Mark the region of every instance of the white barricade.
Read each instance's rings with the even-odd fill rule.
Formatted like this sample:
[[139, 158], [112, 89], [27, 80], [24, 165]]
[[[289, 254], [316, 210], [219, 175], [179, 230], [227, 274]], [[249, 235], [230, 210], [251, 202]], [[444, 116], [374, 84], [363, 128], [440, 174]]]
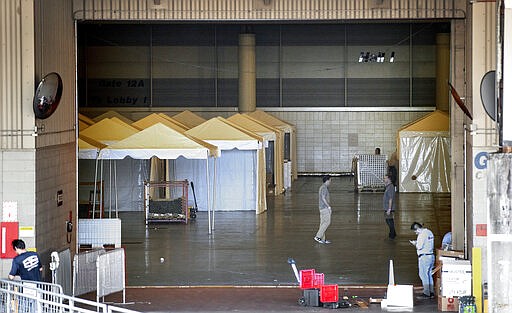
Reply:
[[99, 302], [99, 298], [119, 291], [123, 291], [123, 303], [125, 303], [125, 252], [123, 248], [118, 248], [113, 250], [107, 251], [103, 249], [93, 250], [77, 254], [74, 259], [73, 284], [73, 295], [76, 296], [95, 291], [97, 296], [97, 302]]
[[98, 256], [96, 264], [97, 264], [97, 299], [99, 303], [99, 298], [119, 291], [123, 291], [123, 303], [125, 303], [125, 257], [124, 248], [119, 248]]
[[95, 291], [97, 287], [97, 267], [96, 262], [99, 255], [107, 253], [104, 249], [96, 249], [98, 250], [93, 250], [76, 254], [73, 261], [73, 296], [81, 295], [90, 292]]

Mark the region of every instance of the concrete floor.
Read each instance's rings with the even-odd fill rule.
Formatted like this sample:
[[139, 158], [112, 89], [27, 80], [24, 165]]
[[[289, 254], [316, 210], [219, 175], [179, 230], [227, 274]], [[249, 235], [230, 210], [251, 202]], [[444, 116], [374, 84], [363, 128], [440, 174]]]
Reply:
[[[417, 273], [417, 259], [414, 248], [407, 241], [416, 237], [409, 227], [413, 221], [421, 222], [435, 233], [436, 246], [440, 246], [442, 235], [450, 230], [450, 194], [397, 194], [398, 208], [395, 219], [398, 235], [394, 240], [387, 239], [387, 227], [383, 217], [381, 192], [354, 193], [352, 177], [334, 177], [330, 188], [333, 211], [332, 223], [327, 232], [327, 238], [333, 242], [329, 245], [318, 244], [313, 239], [319, 223], [318, 204], [318, 189], [321, 184], [321, 177], [301, 177], [293, 183], [292, 189], [283, 195], [268, 198], [268, 211], [257, 216], [252, 212], [215, 212], [215, 228], [212, 234], [208, 234], [208, 221], [206, 212], [199, 212], [197, 219], [187, 224], [155, 224], [145, 227], [143, 213], [121, 213], [122, 225], [122, 244], [126, 250], [127, 283], [128, 289], [127, 301], [141, 304], [150, 302], [154, 305], [142, 305], [144, 312], [156, 311], [163, 312], [157, 303], [163, 301], [173, 307], [169, 312], [203, 311], [201, 303], [209, 304], [209, 311], [246, 311], [248, 299], [253, 298], [259, 311], [274, 311], [273, 307], [258, 306], [257, 302], [269, 303], [264, 298], [245, 295], [237, 302], [241, 307], [222, 307], [221, 296], [212, 297], [194, 293], [227, 291], [226, 298], [236, 290], [243, 290], [242, 286], [275, 287], [271, 293], [278, 299], [280, 292], [289, 296], [284, 302], [293, 310], [312, 312], [325, 309], [299, 307], [295, 301], [302, 295], [287, 259], [293, 256], [299, 269], [314, 269], [325, 274], [325, 284], [339, 284], [341, 290], [350, 286], [387, 286], [389, 259], [394, 261], [395, 283], [421, 285]], [[422, 307], [415, 308], [415, 312], [437, 312], [434, 300], [427, 300]], [[146, 300], [138, 299], [144, 289], [149, 291]], [[180, 307], [176, 306], [189, 296], [192, 300]], [[384, 296], [382, 287], [374, 296]], [[252, 288], [253, 292], [270, 288]], [[130, 309], [143, 310], [135, 304]], [[219, 299], [218, 305], [213, 304], [212, 299]], [[130, 294], [137, 299], [130, 301]], [[187, 287], [211, 287], [207, 288], [191, 288]], [[173, 301], [177, 296], [181, 301]], [[362, 290], [355, 292], [363, 295]], [[290, 297], [296, 299], [290, 303]]]

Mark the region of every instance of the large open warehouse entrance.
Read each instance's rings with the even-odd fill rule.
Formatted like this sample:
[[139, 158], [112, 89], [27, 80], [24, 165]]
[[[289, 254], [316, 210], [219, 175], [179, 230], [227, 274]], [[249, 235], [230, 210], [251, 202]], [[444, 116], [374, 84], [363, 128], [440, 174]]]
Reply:
[[[387, 284], [388, 259], [395, 259], [397, 270], [408, 283], [418, 282], [416, 257], [407, 240], [414, 237], [409, 228], [413, 221], [423, 222], [434, 231], [438, 244], [443, 234], [451, 230], [450, 193], [400, 193], [397, 227], [400, 236], [392, 242], [386, 239], [381, 192], [361, 193], [354, 189], [352, 161], [356, 154], [371, 154], [377, 146], [386, 158], [397, 154], [398, 130], [436, 110], [436, 103], [447, 104], [448, 96], [436, 82], [444, 67], [448, 68], [450, 23], [442, 21], [425, 23], [261, 24], [160, 24], [78, 23], [78, 111], [96, 122], [113, 115], [134, 126], [151, 112], [172, 114], [190, 109], [205, 120], [217, 116], [229, 117], [237, 113], [240, 99], [239, 68], [240, 34], [253, 34], [255, 39], [255, 97], [258, 109], [263, 109], [296, 126], [296, 157], [291, 161], [299, 174], [337, 173], [345, 175], [336, 177], [332, 192], [334, 213], [331, 238], [335, 244], [328, 247], [318, 246], [312, 239], [318, 220], [317, 191], [321, 181], [319, 177], [300, 176], [285, 190], [266, 195], [268, 211], [258, 215], [231, 207], [222, 207], [216, 216], [215, 231], [208, 235], [205, 188], [197, 195], [201, 203], [197, 219], [185, 225], [170, 223], [145, 224], [144, 181], [150, 180], [153, 165], [148, 161], [132, 160], [129, 166], [122, 165], [119, 170], [121, 185], [130, 179], [135, 182], [121, 192], [119, 211], [123, 226], [123, 243], [127, 252], [128, 285], [277, 285], [294, 283], [286, 257], [294, 257], [306, 267], [325, 266], [326, 275], [338, 284]], [[79, 160], [79, 183], [91, 187], [95, 166], [95, 160]], [[174, 177], [177, 165], [171, 165], [162, 179]], [[113, 210], [105, 200], [106, 211]], [[369, 260], [361, 267], [360, 259]]]

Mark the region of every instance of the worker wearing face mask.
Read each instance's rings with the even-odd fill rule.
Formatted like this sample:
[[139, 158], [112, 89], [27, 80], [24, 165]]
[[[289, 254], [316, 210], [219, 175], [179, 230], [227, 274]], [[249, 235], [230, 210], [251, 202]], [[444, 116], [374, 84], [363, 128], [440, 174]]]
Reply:
[[410, 243], [416, 248], [418, 257], [418, 266], [419, 276], [423, 285], [423, 294], [417, 298], [421, 299], [429, 299], [434, 297], [434, 285], [432, 275], [432, 271], [434, 264], [435, 258], [433, 250], [434, 248], [434, 237], [433, 233], [418, 222], [414, 222], [411, 226], [411, 228], [417, 235], [417, 240], [410, 240]]

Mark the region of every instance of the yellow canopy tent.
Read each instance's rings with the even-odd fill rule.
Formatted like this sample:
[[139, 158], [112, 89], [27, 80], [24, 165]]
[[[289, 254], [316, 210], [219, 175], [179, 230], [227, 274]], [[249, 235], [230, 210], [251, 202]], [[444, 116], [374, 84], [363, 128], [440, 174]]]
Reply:
[[[253, 112], [245, 114], [250, 117], [266, 126], [270, 126], [280, 130], [280, 137], [276, 140], [282, 143], [274, 145], [275, 153], [274, 163], [282, 165], [277, 167], [276, 166], [275, 178], [276, 190], [276, 194], [279, 194], [285, 191], [285, 188], [290, 187], [285, 185], [285, 180], [290, 186], [293, 175], [293, 161], [291, 167], [289, 167], [289, 163], [285, 165], [285, 158], [286, 135], [287, 133], [291, 141], [294, 137], [292, 134], [293, 129], [291, 125], [286, 123], [263, 111], [258, 110]], [[285, 172], [288, 173], [288, 177], [285, 179]], [[285, 171], [285, 166], [288, 170], [290, 171]]]
[[155, 124], [160, 123], [174, 130], [182, 133], [186, 131], [187, 129], [156, 113], [153, 113], [132, 123], [131, 125], [136, 128], [142, 130], [154, 125]]
[[298, 175], [297, 170], [297, 153], [296, 132], [296, 128], [295, 126], [276, 117], [264, 111], [258, 110], [247, 114], [265, 123], [279, 129], [283, 130], [285, 134], [289, 134], [289, 143], [285, 138], [283, 150], [284, 154], [289, 154], [285, 157], [285, 162], [287, 157], [291, 164], [291, 175], [293, 179], [297, 179]]
[[80, 135], [77, 141], [78, 149], [78, 158], [81, 159], [96, 159], [101, 148], [103, 148], [107, 146], [95, 140], [82, 135]]
[[205, 122], [207, 120], [200, 116], [188, 110], [186, 110], [182, 112], [172, 116], [173, 119], [178, 121], [187, 126], [189, 129], [199, 125]]
[[79, 120], [78, 123], [78, 127], [79, 131], [82, 130], [83, 130], [89, 127], [91, 125], [84, 122], [81, 120]]
[[106, 118], [92, 125], [80, 132], [81, 135], [88, 137], [107, 145], [117, 141], [121, 140], [134, 134], [138, 132], [139, 130], [127, 124], [123, 125], [119, 123], [115, 122], [110, 119]]
[[[93, 140], [105, 145], [112, 144], [128, 137], [138, 132], [137, 129], [127, 124], [114, 121], [108, 118], [106, 118], [98, 122], [79, 132], [79, 138], [85, 139], [86, 138]], [[94, 186], [96, 186], [97, 182], [100, 182], [100, 193], [103, 189], [103, 179], [108, 179], [108, 186], [112, 189], [114, 185], [117, 190], [117, 183], [114, 182], [116, 174], [116, 167], [109, 162], [109, 168], [108, 173], [104, 174], [103, 163], [99, 164], [97, 157], [89, 159], [96, 159], [92, 164], [85, 156], [85, 149], [80, 158], [80, 149], [79, 152], [79, 183], [89, 183], [94, 182]], [[108, 202], [112, 204], [113, 198], [112, 194], [108, 198]], [[100, 203], [100, 211], [103, 212], [103, 200]], [[94, 217], [96, 204], [94, 202], [93, 215]], [[94, 199], [96, 202], [96, 188], [94, 191]], [[142, 166], [139, 164], [131, 164], [134, 166]], [[92, 151], [89, 150], [89, 156], [91, 156]], [[103, 199], [104, 197], [101, 193], [100, 198]], [[88, 143], [92, 143], [89, 139]], [[94, 172], [94, 176], [90, 174]], [[109, 204], [109, 208], [113, 207]], [[115, 199], [116, 203], [117, 206], [117, 199]]]
[[[216, 146], [222, 151], [222, 157], [217, 160], [217, 167], [219, 182], [214, 185], [216, 189], [214, 194], [216, 206], [221, 210], [255, 210], [256, 214], [266, 211], [265, 176], [265, 156], [263, 146], [263, 137], [253, 133], [236, 125], [221, 117], [215, 117], [187, 131], [186, 133]], [[179, 165], [176, 170], [179, 171]]]
[[92, 126], [95, 122], [94, 120], [80, 113], [78, 113], [78, 120], [90, 126], [91, 124]]
[[413, 122], [405, 125], [398, 130], [398, 140], [397, 144], [399, 157], [399, 187], [401, 192], [450, 192], [450, 172], [451, 168], [450, 155], [450, 147], [449, 118], [448, 114], [442, 111], [436, 110]]
[[182, 128], [187, 130], [191, 128], [191, 127], [175, 119], [164, 113], [158, 113], [158, 115], [181, 127]]
[[[125, 139], [104, 148], [100, 151], [99, 158], [104, 159], [123, 159], [127, 157], [135, 159], [146, 160], [155, 157], [162, 159], [176, 159], [181, 160], [182, 158], [191, 159], [206, 160], [206, 179], [205, 190], [209, 199], [209, 173], [208, 158], [220, 156], [220, 150], [215, 146], [201, 140], [175, 130], [161, 123], [157, 123]], [[212, 229], [210, 220], [211, 218], [211, 209], [209, 200], [205, 202], [208, 209], [209, 227], [209, 233]], [[186, 168], [191, 165], [191, 162], [183, 162], [183, 166]]]
[[259, 135], [265, 139], [264, 145], [266, 149], [266, 154], [265, 158], [266, 162], [266, 182], [267, 186], [272, 186], [271, 193], [278, 194], [282, 189], [277, 189], [276, 178], [277, 174], [280, 170], [280, 162], [275, 161], [279, 159], [281, 151], [276, 147], [282, 147], [284, 143], [282, 143], [284, 135], [283, 131], [266, 124], [251, 117], [249, 115], [237, 113], [229, 117], [227, 120], [235, 124]]
[[[158, 123], [160, 123], [172, 129], [181, 133], [184, 133], [187, 128], [180, 123], [173, 122], [170, 118], [167, 118], [162, 114], [153, 113], [132, 123], [132, 127], [133, 126], [141, 130], [152, 126]], [[170, 181], [169, 160], [164, 160], [160, 159], [155, 156], [150, 161], [150, 181]], [[156, 189], [151, 189], [151, 196], [155, 196]], [[165, 195], [170, 195], [167, 191]]]
[[181, 156], [190, 159], [204, 159], [210, 156], [217, 156], [221, 154], [216, 147], [201, 140], [175, 130], [161, 123], [157, 123], [126, 138], [101, 149], [99, 157], [103, 159], [122, 159], [129, 156], [135, 159], [148, 159], [153, 156], [159, 157], [161, 159], [175, 159]]
[[116, 111], [110, 110], [92, 119], [97, 122], [106, 118], [109, 118], [116, 117], [124, 122], [128, 124], [131, 124], [133, 121], [120, 113]]

